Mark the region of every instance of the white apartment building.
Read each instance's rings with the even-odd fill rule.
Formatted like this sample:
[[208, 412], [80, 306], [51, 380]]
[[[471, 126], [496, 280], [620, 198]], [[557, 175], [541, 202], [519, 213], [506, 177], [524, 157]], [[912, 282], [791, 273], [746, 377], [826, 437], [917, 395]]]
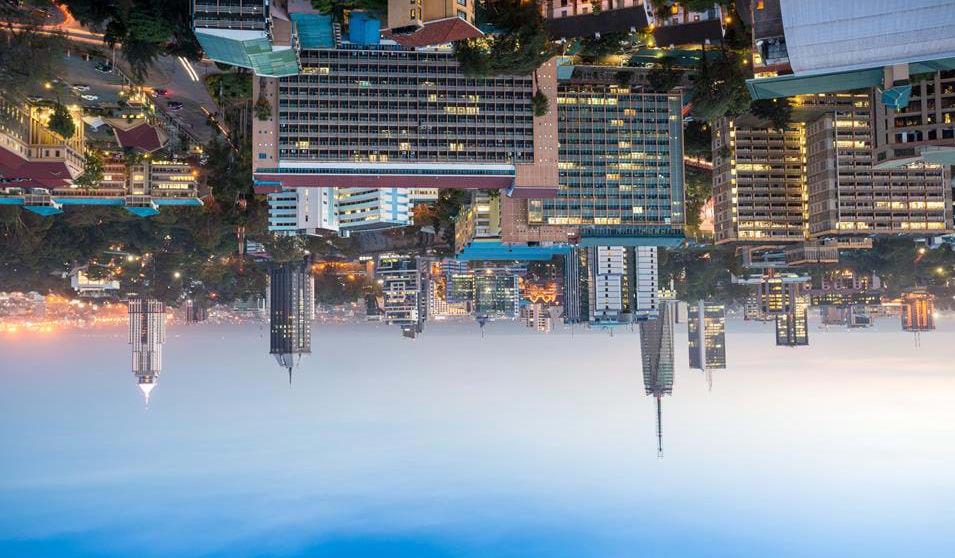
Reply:
[[269, 216], [269, 230], [283, 235], [297, 235], [301, 234], [314, 235], [319, 230], [339, 231], [339, 226], [336, 193], [334, 188], [297, 188], [268, 194]]

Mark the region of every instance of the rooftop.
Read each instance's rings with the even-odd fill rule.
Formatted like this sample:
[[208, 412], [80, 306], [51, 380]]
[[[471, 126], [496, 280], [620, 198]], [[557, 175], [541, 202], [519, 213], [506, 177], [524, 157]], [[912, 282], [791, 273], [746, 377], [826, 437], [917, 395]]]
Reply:
[[395, 34], [388, 30], [382, 30], [382, 38], [392, 40], [405, 47], [416, 48], [439, 45], [461, 40], [481, 37], [485, 34], [464, 19], [456, 17], [451, 17], [426, 23], [415, 32]]

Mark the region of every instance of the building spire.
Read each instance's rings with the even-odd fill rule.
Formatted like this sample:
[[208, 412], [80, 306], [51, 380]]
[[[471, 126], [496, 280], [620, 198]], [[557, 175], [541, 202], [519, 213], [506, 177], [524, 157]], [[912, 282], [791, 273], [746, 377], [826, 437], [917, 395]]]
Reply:
[[662, 435], [662, 399], [660, 395], [656, 395], [656, 426], [658, 458], [663, 458]]
[[712, 393], [713, 379], [713, 372], [711, 368], [706, 368], [705, 373], [708, 391]]

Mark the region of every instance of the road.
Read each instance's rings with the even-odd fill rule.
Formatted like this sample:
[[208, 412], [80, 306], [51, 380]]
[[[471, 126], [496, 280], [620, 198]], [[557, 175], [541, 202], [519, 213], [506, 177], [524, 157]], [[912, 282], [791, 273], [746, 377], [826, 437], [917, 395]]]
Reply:
[[[208, 114], [217, 112], [218, 108], [206, 90], [203, 81], [205, 76], [219, 72], [212, 61], [205, 60], [199, 63], [191, 63], [178, 57], [166, 56], [157, 60], [143, 84], [154, 89], [168, 89], [168, 96], [157, 101], [157, 108], [164, 111], [203, 143], [209, 142], [213, 134], [206, 123]], [[50, 23], [40, 26], [44, 32], [64, 34], [69, 41], [97, 47], [103, 52], [104, 59], [87, 59], [72, 52], [67, 57], [62, 78], [71, 84], [81, 83], [89, 85], [91, 89], [88, 93], [97, 95], [100, 99], [96, 101], [86, 101], [71, 92], [71, 101], [82, 106], [92, 106], [97, 103], [105, 105], [116, 104], [124, 82], [122, 76], [115, 72], [107, 74], [96, 71], [94, 65], [105, 60], [110, 54], [101, 34], [85, 29], [64, 6], [58, 6], [59, 13], [50, 18]], [[180, 111], [168, 111], [169, 101], [183, 103]], [[116, 56], [117, 65], [124, 70], [121, 57]]]

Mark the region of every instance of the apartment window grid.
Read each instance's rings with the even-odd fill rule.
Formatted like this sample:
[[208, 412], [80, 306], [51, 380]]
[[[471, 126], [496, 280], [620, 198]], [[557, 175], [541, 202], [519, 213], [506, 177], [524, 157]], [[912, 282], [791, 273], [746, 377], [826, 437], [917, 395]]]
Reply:
[[532, 78], [525, 76], [510, 76], [488, 79], [471, 78], [460, 73], [451, 53], [421, 52], [384, 48], [366, 49], [306, 50], [302, 52], [303, 74], [281, 79], [279, 97], [279, 156], [286, 160], [304, 160], [390, 162], [428, 161], [443, 162], [532, 163], [533, 157]]
[[560, 174], [560, 187], [557, 198], [532, 202], [539, 207], [530, 212], [531, 221], [559, 224], [604, 225], [667, 225], [673, 209], [671, 187], [670, 119], [673, 109], [667, 95], [621, 93], [615, 86], [560, 83], [558, 90], [558, 115]]

